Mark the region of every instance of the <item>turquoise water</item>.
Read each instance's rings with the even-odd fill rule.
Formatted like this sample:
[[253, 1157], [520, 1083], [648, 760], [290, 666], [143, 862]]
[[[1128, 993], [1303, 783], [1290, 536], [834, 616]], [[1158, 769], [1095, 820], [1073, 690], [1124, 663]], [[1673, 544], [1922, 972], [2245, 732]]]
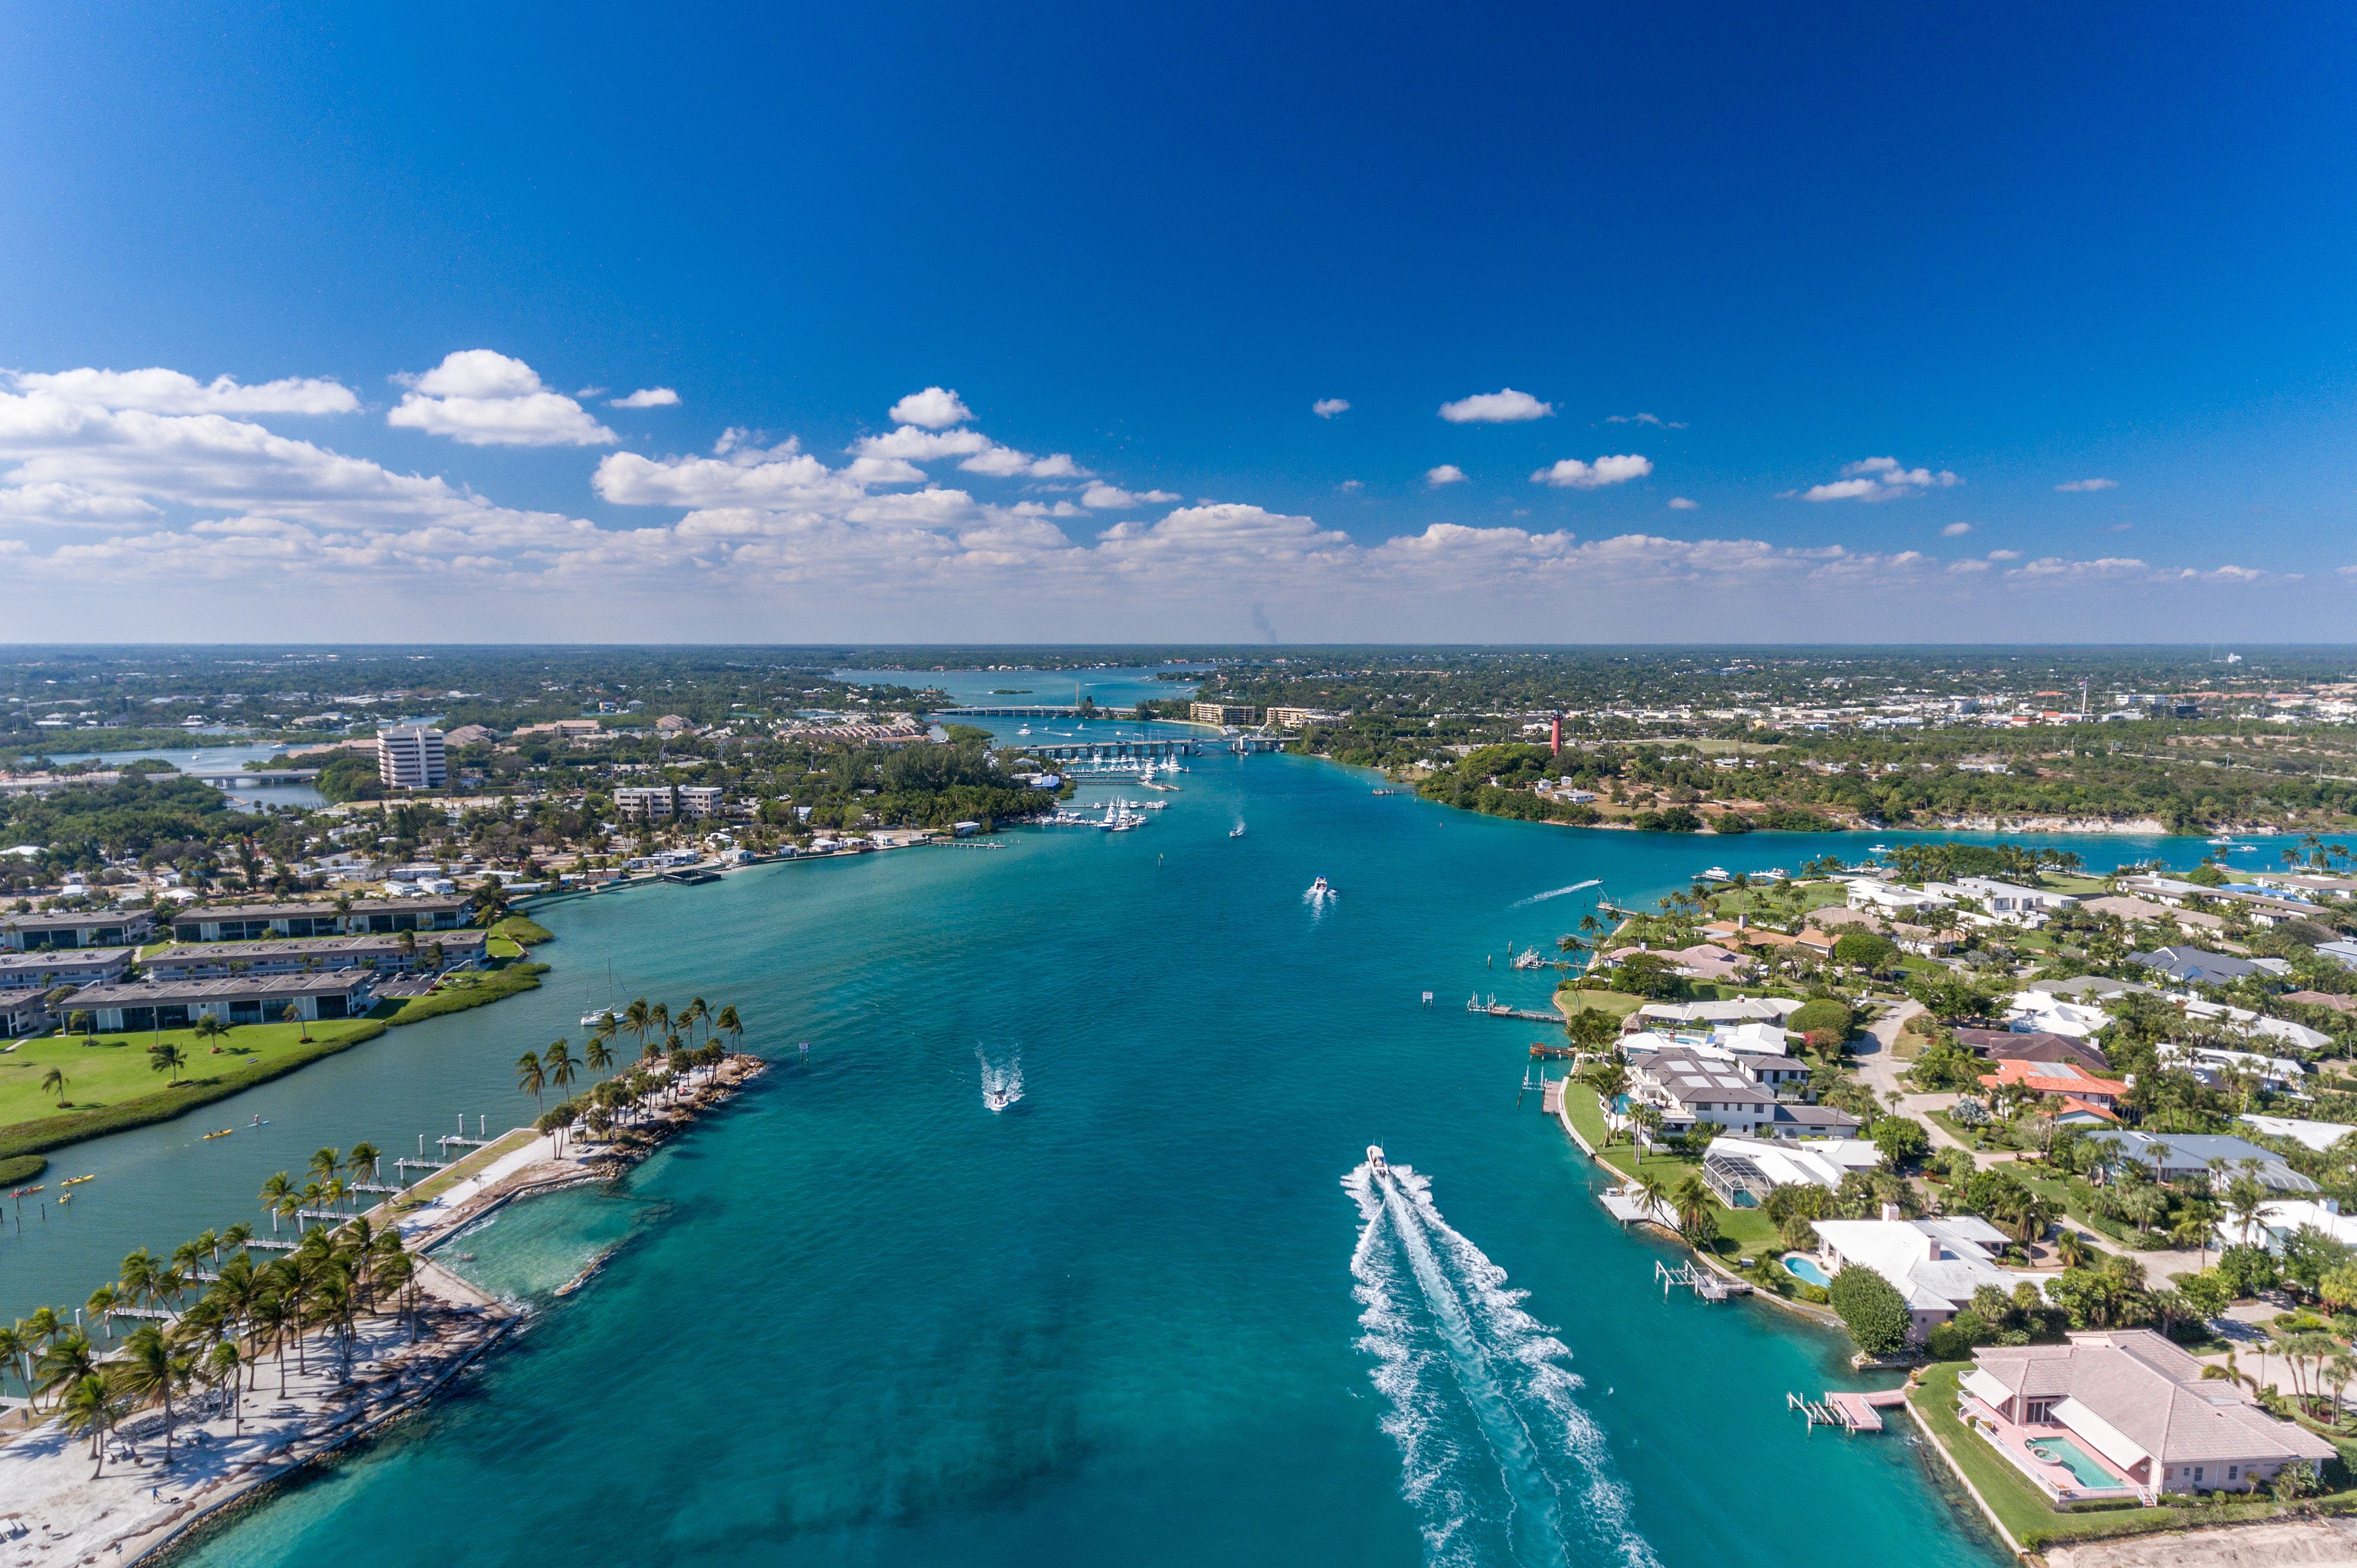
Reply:
[[[1620, 1232], [1594, 1203], [1591, 1167], [1516, 1089], [1538, 1026], [1466, 1014], [1469, 993], [1541, 1006], [1553, 976], [1509, 971], [1504, 952], [1569, 930], [1598, 892], [1650, 897], [1709, 859], [1755, 869], [1857, 843], [1767, 833], [1712, 843], [1494, 822], [1370, 793], [1366, 777], [1303, 758], [1204, 757], [1146, 832], [1018, 831], [1002, 843], [759, 868], [704, 887], [652, 887], [549, 907], [551, 985], [535, 994], [397, 1032], [194, 1119], [242, 1127], [258, 1108], [273, 1127], [205, 1146], [180, 1122], [88, 1144], [54, 1168], [106, 1172], [74, 1214], [0, 1239], [0, 1311], [81, 1297], [120, 1253], [246, 1214], [267, 1171], [363, 1134], [394, 1152], [462, 1112], [523, 1120], [509, 1062], [574, 1025], [612, 964], [622, 993], [736, 1002], [778, 1067], [727, 1111], [635, 1172], [619, 1192], [574, 1191], [511, 1210], [454, 1244], [468, 1273], [539, 1308], [530, 1326], [454, 1400], [200, 1544], [200, 1563], [289, 1564], [331, 1555], [554, 1565], [593, 1540], [635, 1562], [897, 1563], [1795, 1563], [1820, 1540], [1933, 1567], [2000, 1561], [1904, 1437], [1813, 1442], [1782, 1394], [1851, 1384], [1842, 1341], [1757, 1303], [1711, 1306], [1653, 1283], [1662, 1245]], [[982, 1104], [983, 1075], [1019, 1068], [1024, 1097], [1001, 1114]], [[2151, 841], [2080, 841], [2082, 853], [2144, 857]], [[561, 1301], [547, 1293], [602, 1252], [603, 1273]], [[1404, 1170], [1383, 1184], [1361, 1169], [1371, 1142]], [[1341, 897], [1313, 908], [1302, 893], [1322, 873]]]
[[2090, 1490], [2126, 1490], [2130, 1487], [2083, 1450], [2070, 1437], [2050, 1436], [2033, 1440], [2032, 1452], [2038, 1456], [2060, 1463], [2068, 1469], [2083, 1487]]
[[1829, 1288], [1831, 1281], [1818, 1262], [1809, 1257], [1794, 1255], [1782, 1259], [1782, 1265], [1790, 1273], [1808, 1283], [1822, 1288]]

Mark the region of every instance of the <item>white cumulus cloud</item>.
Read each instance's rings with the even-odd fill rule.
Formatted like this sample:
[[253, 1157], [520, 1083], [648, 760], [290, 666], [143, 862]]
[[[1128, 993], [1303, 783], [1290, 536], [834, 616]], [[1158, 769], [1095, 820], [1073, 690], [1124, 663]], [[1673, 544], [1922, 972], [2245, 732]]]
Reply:
[[1440, 405], [1440, 417], [1451, 423], [1512, 423], [1534, 420], [1554, 414], [1554, 406], [1524, 392], [1509, 388], [1491, 393], [1476, 394]]
[[387, 424], [445, 436], [468, 446], [590, 446], [612, 444], [619, 439], [571, 397], [550, 390], [526, 362], [487, 349], [450, 352], [438, 367], [413, 379], [401, 403], [387, 413]]
[[1944, 526], [1941, 531], [1943, 537], [1958, 537], [1972, 532], [1974, 525], [1967, 521], [1956, 521]]
[[1441, 464], [1428, 470], [1425, 476], [1427, 485], [1435, 488], [1465, 481], [1469, 478], [1458, 466], [1451, 464]]
[[2105, 478], [2092, 478], [2058, 483], [2053, 489], [2059, 493], [2081, 493], [2103, 491], [2117, 488], [2117, 481]]
[[[675, 390], [668, 387], [655, 387], [637, 390], [622, 398], [609, 400], [608, 406], [622, 409], [638, 409], [675, 406], [681, 403], [681, 398]], [[595, 392], [585, 392], [584, 395], [596, 395]]]
[[204, 383], [183, 372], [159, 368], [121, 371], [83, 368], [51, 373], [15, 373], [6, 378], [20, 392], [48, 393], [64, 401], [103, 408], [164, 413], [271, 413], [321, 414], [350, 413], [361, 407], [353, 392], [332, 379], [290, 378], [243, 386], [226, 374]]
[[1330, 419], [1349, 410], [1351, 405], [1347, 400], [1337, 398], [1319, 399], [1312, 404], [1312, 412], [1321, 419]]
[[894, 403], [888, 412], [888, 417], [896, 424], [940, 429], [969, 421], [974, 417], [956, 392], [937, 386], [929, 386], [920, 392], [906, 395]]
[[1699, 503], [1689, 498], [1680, 496], [1672, 498], [1666, 505], [1669, 510], [1689, 510], [1698, 509]]
[[1844, 466], [1839, 480], [1818, 484], [1800, 492], [1800, 499], [1814, 502], [1852, 499], [1878, 503], [1914, 495], [1929, 489], [1953, 487], [1964, 482], [1953, 472], [1920, 467], [1909, 468], [1891, 456], [1876, 456]]
[[1649, 412], [1628, 415], [1617, 414], [1607, 416], [1606, 423], [1643, 424], [1666, 429], [1684, 429], [1688, 427], [1684, 422], [1667, 421]]
[[1157, 489], [1135, 492], [1101, 481], [1090, 483], [1082, 493], [1082, 501], [1086, 507], [1103, 510], [1119, 510], [1144, 504], [1168, 503], [1180, 499], [1174, 493]]
[[1531, 481], [1556, 488], [1598, 489], [1647, 476], [1653, 470], [1650, 458], [1636, 455], [1600, 456], [1591, 463], [1574, 458], [1560, 459], [1551, 467], [1534, 471]]

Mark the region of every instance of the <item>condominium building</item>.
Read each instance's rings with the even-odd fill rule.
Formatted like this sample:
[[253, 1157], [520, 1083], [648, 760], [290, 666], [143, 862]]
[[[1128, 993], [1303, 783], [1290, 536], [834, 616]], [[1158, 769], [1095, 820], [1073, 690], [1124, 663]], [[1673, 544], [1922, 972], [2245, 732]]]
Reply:
[[1230, 725], [1243, 725], [1255, 723], [1257, 711], [1250, 705], [1195, 701], [1189, 703], [1189, 721], [1196, 723], [1225, 726]]
[[622, 787], [613, 791], [618, 814], [623, 821], [649, 821], [676, 817], [700, 819], [712, 817], [720, 811], [724, 791], [718, 787], [679, 786]]
[[447, 781], [446, 740], [442, 730], [423, 725], [400, 725], [382, 731], [377, 738], [381, 781], [389, 789], [413, 789], [443, 788]]

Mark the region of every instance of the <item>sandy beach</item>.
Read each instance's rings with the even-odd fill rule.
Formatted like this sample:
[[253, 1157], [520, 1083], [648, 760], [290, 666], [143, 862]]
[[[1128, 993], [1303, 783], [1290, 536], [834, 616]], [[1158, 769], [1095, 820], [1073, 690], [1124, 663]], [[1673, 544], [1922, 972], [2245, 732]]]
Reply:
[[104, 1466], [95, 1475], [90, 1443], [44, 1418], [28, 1428], [17, 1411], [0, 1425], [0, 1568], [131, 1563], [178, 1539], [232, 1504], [416, 1411], [524, 1318], [526, 1307], [495, 1299], [422, 1253], [518, 1197], [614, 1176], [766, 1069], [759, 1058], [733, 1058], [676, 1102], [650, 1106], [640, 1122], [608, 1141], [587, 1143], [517, 1130], [420, 1187], [437, 1189], [428, 1203], [397, 1209], [398, 1198], [368, 1213], [372, 1224], [397, 1226], [417, 1261], [418, 1309], [414, 1316], [382, 1312], [359, 1320], [348, 1353], [327, 1333], [309, 1335], [284, 1357], [261, 1360], [237, 1411], [185, 1394], [176, 1402], [171, 1462], [165, 1463], [162, 1410], [142, 1408], [108, 1437]]

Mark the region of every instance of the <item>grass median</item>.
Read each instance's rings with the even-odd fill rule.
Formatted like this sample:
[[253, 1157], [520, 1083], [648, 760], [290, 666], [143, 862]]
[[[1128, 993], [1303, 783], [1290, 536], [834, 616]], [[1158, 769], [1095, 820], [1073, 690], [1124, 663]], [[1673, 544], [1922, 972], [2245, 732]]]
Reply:
[[538, 988], [549, 965], [527, 962], [512, 962], [498, 968], [450, 975], [436, 992], [404, 1002], [384, 1018], [387, 1023], [398, 1026], [475, 1007]]

